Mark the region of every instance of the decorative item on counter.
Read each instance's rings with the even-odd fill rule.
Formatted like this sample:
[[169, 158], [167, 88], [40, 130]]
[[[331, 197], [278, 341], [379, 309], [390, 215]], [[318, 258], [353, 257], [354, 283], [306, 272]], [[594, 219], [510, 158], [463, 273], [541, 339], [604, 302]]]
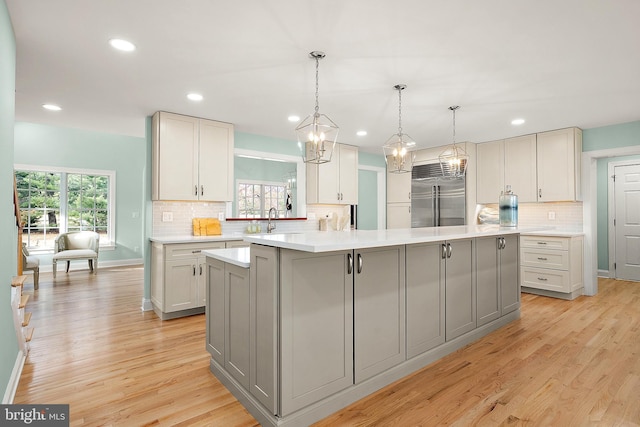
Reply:
[[329, 216], [327, 215], [326, 217], [320, 218], [319, 223], [319, 230], [322, 231], [327, 231], [328, 229]]
[[505, 191], [501, 193], [499, 200], [499, 206], [500, 226], [504, 226], [513, 227], [517, 226], [518, 220], [518, 202], [517, 195], [513, 194], [510, 185], [506, 185]]
[[246, 229], [246, 233], [249, 234], [261, 233], [261, 225], [258, 221], [254, 220], [253, 219], [249, 225], [248, 225]]
[[203, 236], [220, 235], [222, 234], [221, 225], [219, 220], [215, 218], [193, 218], [192, 223], [194, 236]]
[[499, 224], [499, 215], [498, 211], [494, 208], [490, 207], [483, 207], [478, 214], [478, 224]]

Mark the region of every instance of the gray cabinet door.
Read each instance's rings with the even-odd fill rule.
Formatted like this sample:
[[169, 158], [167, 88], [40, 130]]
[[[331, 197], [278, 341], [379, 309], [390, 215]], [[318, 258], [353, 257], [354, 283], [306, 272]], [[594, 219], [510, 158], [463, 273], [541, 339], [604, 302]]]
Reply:
[[501, 313], [498, 262], [500, 237], [486, 237], [482, 238], [476, 238], [476, 272], [477, 294], [477, 326], [481, 326], [500, 317]]
[[225, 324], [225, 283], [224, 262], [211, 258], [207, 258], [207, 278], [208, 284], [207, 288], [206, 309], [206, 347], [212, 358], [222, 366], [224, 366]]
[[277, 411], [278, 398], [277, 385], [278, 366], [277, 349], [278, 344], [277, 335], [278, 291], [279, 265], [277, 248], [259, 245], [251, 245], [250, 254], [251, 259], [250, 276], [250, 292], [251, 296], [250, 319], [250, 393], [275, 415]]
[[437, 346], [445, 342], [445, 298], [444, 275], [444, 260], [441, 255], [441, 242], [436, 243], [410, 245], [406, 246], [406, 316], [407, 358], [413, 357]]
[[224, 368], [248, 391], [250, 387], [250, 292], [249, 269], [239, 267], [233, 264], [225, 263], [225, 338]]
[[446, 272], [446, 340], [448, 341], [474, 329], [476, 325], [476, 290], [472, 275], [472, 247], [473, 241], [469, 239], [463, 239], [444, 243], [447, 253], [446, 264], [445, 268]]
[[355, 382], [358, 383], [406, 360], [405, 340], [405, 246], [394, 246], [359, 250], [355, 251], [354, 284], [354, 304]]
[[501, 297], [502, 315], [512, 312], [520, 307], [520, 298], [519, 261], [519, 235], [509, 235], [504, 237], [504, 247], [500, 252], [500, 265], [499, 269], [500, 273]]
[[312, 253], [280, 249], [281, 282], [280, 287], [280, 352], [282, 370], [280, 377], [280, 416], [284, 416], [353, 385], [353, 279], [348, 270], [351, 251], [341, 251], [325, 253]]

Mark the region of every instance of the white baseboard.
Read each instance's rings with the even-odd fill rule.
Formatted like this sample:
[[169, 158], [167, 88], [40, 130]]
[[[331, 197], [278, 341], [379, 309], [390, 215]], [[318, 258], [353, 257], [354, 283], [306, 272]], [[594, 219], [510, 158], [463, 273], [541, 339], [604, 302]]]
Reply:
[[18, 351], [17, 357], [6, 389], [3, 397], [2, 404], [12, 404], [15, 397], [15, 395], [26, 358], [26, 354], [22, 351]]
[[[103, 261], [99, 259], [98, 265], [98, 269], [108, 267], [115, 267], [128, 266], [143, 265], [144, 263], [143, 258], [138, 258], [134, 259], [112, 260]], [[72, 262], [71, 269], [76, 270], [89, 270], [88, 264], [86, 260], [77, 260], [80, 262]], [[49, 273], [53, 271], [52, 265], [40, 265], [40, 273]], [[64, 263], [59, 263], [58, 272], [64, 271], [65, 268]]]
[[143, 297], [142, 302], [141, 310], [144, 311], [152, 311], [153, 309], [153, 305], [150, 299], [147, 299]]
[[604, 270], [598, 269], [597, 272], [597, 276], [601, 278], [610, 278], [609, 271], [610, 270]]

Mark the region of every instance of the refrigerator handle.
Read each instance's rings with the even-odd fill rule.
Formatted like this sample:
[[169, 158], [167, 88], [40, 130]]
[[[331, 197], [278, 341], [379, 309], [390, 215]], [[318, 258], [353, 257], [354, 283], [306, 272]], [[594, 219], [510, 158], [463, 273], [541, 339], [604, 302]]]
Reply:
[[437, 207], [436, 201], [437, 197], [437, 187], [436, 185], [432, 185], [431, 201], [432, 221], [432, 226], [434, 227], [438, 225], [436, 217]]
[[435, 209], [434, 214], [435, 222], [435, 226], [440, 226], [440, 186], [436, 184], [435, 189]]

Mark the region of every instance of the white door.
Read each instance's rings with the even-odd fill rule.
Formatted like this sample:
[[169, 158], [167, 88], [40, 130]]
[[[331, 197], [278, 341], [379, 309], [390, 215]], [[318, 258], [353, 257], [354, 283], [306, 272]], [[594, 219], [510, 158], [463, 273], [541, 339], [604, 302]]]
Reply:
[[616, 278], [626, 280], [640, 281], [640, 165], [615, 166], [614, 196], [615, 200], [615, 248]]

